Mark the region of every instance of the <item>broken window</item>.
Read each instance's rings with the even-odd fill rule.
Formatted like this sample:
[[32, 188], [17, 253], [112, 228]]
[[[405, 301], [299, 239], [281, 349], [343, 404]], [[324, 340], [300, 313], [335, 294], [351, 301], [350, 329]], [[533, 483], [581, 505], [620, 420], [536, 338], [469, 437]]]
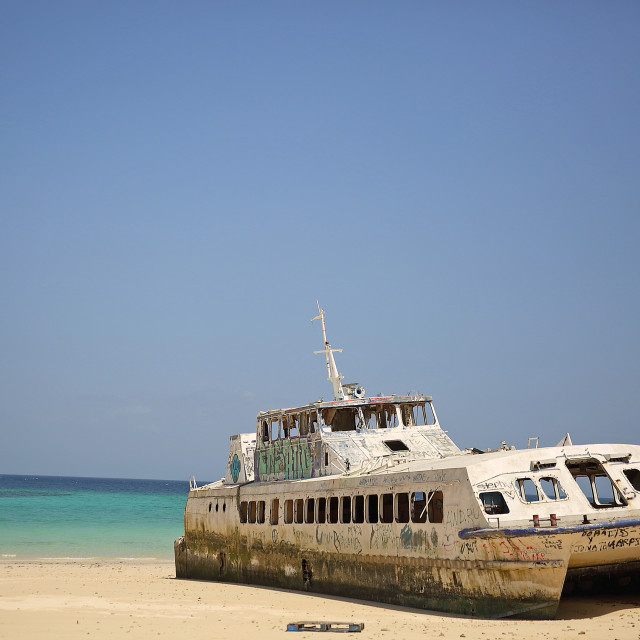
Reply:
[[297, 416], [293, 415], [287, 415], [282, 417], [282, 426], [285, 437], [295, 437], [298, 435]]
[[322, 412], [322, 416], [324, 424], [331, 427], [333, 432], [342, 431], [354, 431], [356, 428], [356, 419], [358, 416], [357, 407], [345, 407], [343, 408], [338, 408], [324, 409]]
[[321, 497], [317, 499], [317, 523], [324, 524], [326, 520], [326, 498]]
[[378, 494], [372, 494], [367, 496], [367, 522], [370, 523], [374, 523], [374, 524], [378, 522]]
[[240, 503], [240, 522], [242, 523], [247, 523], [248, 504], [245, 500]]
[[270, 524], [277, 525], [279, 520], [279, 499], [276, 498], [271, 501], [271, 505]]
[[265, 521], [265, 501], [258, 501], [257, 504], [257, 513], [256, 522], [259, 523], [264, 523]]
[[509, 509], [501, 492], [494, 491], [492, 492], [483, 492], [478, 494], [484, 510], [487, 514], [494, 515], [509, 513]]
[[341, 518], [342, 523], [351, 523], [351, 496], [345, 496], [340, 500], [342, 501]]
[[417, 523], [424, 523], [427, 519], [427, 504], [425, 492], [415, 492], [411, 494], [411, 521]]
[[372, 406], [374, 407], [363, 407], [362, 410], [364, 421], [364, 427], [368, 429], [377, 429], [378, 425], [378, 407]]
[[396, 405], [383, 405], [379, 414], [379, 426], [382, 428], [393, 428], [399, 425], [398, 417], [396, 409]]
[[625, 469], [623, 472], [627, 478], [631, 485], [636, 491], [640, 491], [640, 470], [636, 469]]
[[289, 499], [285, 501], [284, 510], [284, 521], [287, 525], [293, 522], [293, 500]]
[[381, 495], [381, 508], [380, 521], [384, 523], [389, 523], [393, 522], [393, 508], [394, 502], [392, 493], [386, 493]]
[[353, 523], [364, 523], [364, 496], [360, 495], [356, 495], [353, 499]]
[[314, 518], [315, 502], [314, 498], [307, 498], [306, 502], [306, 506], [305, 523], [314, 523]]
[[431, 403], [418, 403], [416, 404], [405, 404], [401, 405], [402, 420], [404, 426], [422, 426], [435, 424], [435, 418]]
[[611, 480], [604, 469], [603, 465], [599, 460], [592, 458], [586, 458], [578, 460], [567, 460], [566, 465], [578, 485], [587, 499], [594, 508], [602, 508], [622, 506], [626, 504], [619, 490]]
[[554, 477], [542, 477], [540, 480], [540, 485], [544, 493], [548, 499], [553, 500], [564, 499], [567, 497], [558, 479]]
[[256, 501], [250, 501], [249, 504], [249, 511], [248, 522], [251, 523], [255, 523], [257, 514]]
[[404, 492], [396, 494], [396, 522], [403, 523], [409, 522], [409, 494]]
[[329, 517], [328, 519], [329, 523], [338, 523], [338, 513], [339, 501], [337, 497], [329, 497]]
[[443, 495], [442, 491], [429, 492], [428, 509], [428, 518], [431, 523], [443, 523]]
[[535, 502], [540, 500], [537, 488], [535, 484], [531, 478], [520, 478], [516, 480], [516, 488], [517, 488], [521, 498], [526, 502]]

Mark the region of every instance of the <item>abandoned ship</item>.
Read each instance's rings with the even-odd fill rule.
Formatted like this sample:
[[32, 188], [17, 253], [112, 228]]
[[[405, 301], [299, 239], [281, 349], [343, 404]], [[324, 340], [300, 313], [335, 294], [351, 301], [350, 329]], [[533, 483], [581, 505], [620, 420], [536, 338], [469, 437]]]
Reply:
[[232, 435], [225, 478], [202, 487], [191, 484], [184, 515], [185, 534], [174, 543], [176, 576], [304, 590], [413, 607], [489, 617], [553, 618], [562, 593], [574, 585], [582, 589], [605, 578], [623, 585], [636, 580], [640, 566], [640, 446], [615, 444], [572, 445], [568, 434], [556, 447], [517, 449], [506, 446], [494, 451], [460, 450], [440, 426], [431, 397], [422, 395], [368, 397], [358, 384], [343, 384], [326, 333], [324, 312], [318, 307], [324, 341], [323, 350], [334, 400], [258, 413], [256, 432]]

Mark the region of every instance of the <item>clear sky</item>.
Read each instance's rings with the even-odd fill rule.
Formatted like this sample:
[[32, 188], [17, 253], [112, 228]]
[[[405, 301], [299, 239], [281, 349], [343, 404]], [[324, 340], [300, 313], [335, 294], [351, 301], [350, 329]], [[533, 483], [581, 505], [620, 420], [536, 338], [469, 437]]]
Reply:
[[555, 445], [568, 430], [575, 442], [639, 442], [640, 316], [640, 3], [631, 1], [503, 2], [258, 1], [110, 2], [5, 0], [0, 5], [0, 473], [215, 479], [223, 475], [230, 434], [254, 431], [256, 412], [330, 397], [318, 323], [310, 324], [319, 298], [344, 379], [361, 383], [370, 395], [416, 391], [432, 395], [441, 423], [460, 447], [526, 446], [529, 436], [539, 436], [541, 445]]

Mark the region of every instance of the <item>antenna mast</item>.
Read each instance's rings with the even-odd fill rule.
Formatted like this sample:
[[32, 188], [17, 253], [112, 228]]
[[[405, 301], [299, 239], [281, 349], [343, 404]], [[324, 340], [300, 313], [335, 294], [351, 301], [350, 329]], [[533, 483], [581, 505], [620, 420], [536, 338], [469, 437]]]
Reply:
[[327, 340], [325, 324], [325, 317], [323, 309], [321, 309], [318, 300], [317, 303], [319, 314], [310, 321], [321, 319], [324, 349], [319, 351], [314, 351], [314, 354], [325, 353], [326, 364], [328, 375], [328, 380], [332, 383], [333, 387], [334, 400], [343, 400], [345, 395], [341, 382], [343, 378], [338, 372], [334, 357], [332, 352], [342, 352], [342, 349], [333, 349]]

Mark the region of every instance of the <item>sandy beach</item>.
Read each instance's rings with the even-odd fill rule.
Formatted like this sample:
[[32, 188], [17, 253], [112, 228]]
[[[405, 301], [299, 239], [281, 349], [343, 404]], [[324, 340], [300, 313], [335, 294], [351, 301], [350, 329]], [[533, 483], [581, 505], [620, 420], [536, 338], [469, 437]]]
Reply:
[[[556, 621], [483, 620], [302, 593], [236, 585], [175, 579], [173, 563], [87, 561], [0, 562], [0, 638], [15, 640], [98, 637], [103, 638], [183, 638], [208, 640], [258, 637], [263, 640], [299, 637], [286, 630], [288, 623], [299, 621], [345, 621], [365, 623], [364, 631], [346, 637], [402, 639], [509, 638], [521, 640], [551, 640], [555, 638], [639, 640], [640, 636], [640, 595], [574, 598], [562, 603]], [[332, 633], [319, 637], [336, 637]]]

